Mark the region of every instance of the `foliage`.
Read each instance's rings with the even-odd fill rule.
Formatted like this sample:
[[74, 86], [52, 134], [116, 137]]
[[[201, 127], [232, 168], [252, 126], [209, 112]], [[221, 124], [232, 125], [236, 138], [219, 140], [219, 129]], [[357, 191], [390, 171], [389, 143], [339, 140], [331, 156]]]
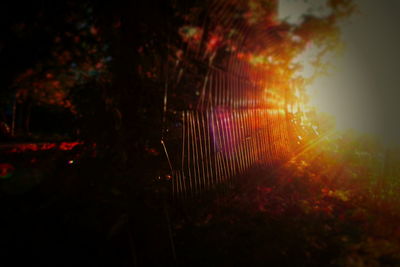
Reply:
[[[58, 19], [62, 22], [49, 34], [52, 39], [49, 50], [49, 56], [38, 60], [33, 67], [28, 69], [19, 75], [14, 81], [13, 86], [16, 90], [16, 97], [19, 102], [24, 102], [30, 99], [36, 104], [45, 104], [61, 106], [76, 114], [76, 108], [71, 95], [75, 87], [94, 79], [101, 80], [104, 84], [109, 78], [107, 66], [111, 59], [107, 50], [107, 46], [100, 35], [99, 30], [95, 25], [92, 8], [86, 4], [76, 4], [68, 3], [68, 12], [66, 12]], [[29, 27], [26, 22], [22, 22], [24, 28]], [[20, 34], [25, 34], [22, 29]]]
[[[353, 165], [351, 161], [344, 166], [325, 152], [317, 158], [310, 158], [308, 153], [278, 168], [267, 169], [263, 168], [252, 172], [241, 178], [228, 193], [209, 203], [203, 200], [194, 211], [187, 209], [185, 215], [180, 215], [176, 225], [178, 248], [182, 250], [184, 264], [193, 264], [199, 261], [209, 264], [218, 264], [220, 260], [231, 263], [261, 265], [266, 263], [276, 266], [392, 266], [400, 264], [399, 228], [397, 223], [400, 218], [400, 199], [383, 197], [390, 187], [385, 187], [378, 195], [370, 193], [371, 184], [369, 178], [361, 176], [364, 164]], [[202, 252], [197, 252], [181, 247], [191, 239], [202, 247]]]

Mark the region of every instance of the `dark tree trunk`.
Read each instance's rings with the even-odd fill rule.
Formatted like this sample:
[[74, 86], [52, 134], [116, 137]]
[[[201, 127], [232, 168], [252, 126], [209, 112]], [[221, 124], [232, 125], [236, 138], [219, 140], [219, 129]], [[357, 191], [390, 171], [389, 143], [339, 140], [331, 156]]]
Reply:
[[[161, 136], [163, 99], [164, 87], [163, 82], [162, 64], [166, 64], [167, 56], [168, 21], [169, 11], [168, 1], [117, 1], [116, 3], [96, 6], [99, 17], [99, 25], [104, 31], [105, 40], [109, 40], [113, 59], [111, 70], [113, 79], [111, 88], [106, 94], [113, 102], [115, 115], [120, 118], [119, 128], [108, 137], [108, 155], [116, 167], [129, 175], [129, 185], [126, 189], [129, 196], [129, 226], [131, 230], [134, 247], [133, 257], [139, 266], [169, 266], [174, 264], [173, 242], [169, 232], [164, 201], [163, 185], [159, 184], [158, 177], [162, 175], [163, 153], [158, 158], [147, 154], [146, 148], [151, 147], [161, 151], [160, 140]], [[156, 79], [150, 79], [139, 71], [147, 65], [156, 67], [155, 73]]]

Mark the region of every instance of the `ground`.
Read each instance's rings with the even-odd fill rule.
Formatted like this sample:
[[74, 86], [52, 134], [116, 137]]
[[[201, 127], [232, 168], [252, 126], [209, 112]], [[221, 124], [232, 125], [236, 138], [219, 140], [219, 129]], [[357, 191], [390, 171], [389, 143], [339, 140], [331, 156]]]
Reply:
[[2, 258], [3, 266], [15, 266], [21, 263], [43, 266], [156, 266], [178, 265], [184, 266], [400, 266], [400, 260], [400, 207], [397, 199], [384, 197], [383, 193], [359, 177], [340, 176], [335, 178], [321, 175], [321, 165], [328, 164], [322, 161], [308, 162], [301, 158], [276, 166], [258, 166], [244, 175], [235, 178], [231, 184], [204, 195], [185, 199], [171, 199], [166, 191], [169, 181], [155, 181], [156, 194], [136, 194], [129, 180], [137, 176], [136, 169], [117, 170], [89, 153], [76, 157], [82, 150], [74, 149], [70, 151], [53, 150], [38, 152], [26, 152], [2, 158], [15, 167], [14, 174], [1, 180], [1, 210]]

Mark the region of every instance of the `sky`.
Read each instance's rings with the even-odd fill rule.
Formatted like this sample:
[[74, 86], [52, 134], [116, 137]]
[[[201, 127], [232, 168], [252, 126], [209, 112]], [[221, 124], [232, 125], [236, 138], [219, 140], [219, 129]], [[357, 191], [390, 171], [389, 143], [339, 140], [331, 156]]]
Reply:
[[[381, 142], [387, 145], [400, 144], [400, 74], [398, 66], [400, 62], [400, 1], [396, 0], [354, 0], [360, 11], [341, 24], [341, 35], [344, 47], [342, 53], [334, 55], [330, 60], [331, 67], [329, 75], [318, 78], [308, 89], [311, 99], [311, 103], [320, 111], [333, 115], [336, 119], [338, 131], [352, 129], [358, 132], [370, 134], [377, 136]], [[325, 8], [326, 0], [279, 0], [279, 17], [291, 23], [301, 23], [302, 15], [308, 12], [322, 17], [330, 12]], [[311, 55], [311, 51], [307, 51], [298, 59], [304, 64]], [[308, 67], [306, 63], [305, 72]]]

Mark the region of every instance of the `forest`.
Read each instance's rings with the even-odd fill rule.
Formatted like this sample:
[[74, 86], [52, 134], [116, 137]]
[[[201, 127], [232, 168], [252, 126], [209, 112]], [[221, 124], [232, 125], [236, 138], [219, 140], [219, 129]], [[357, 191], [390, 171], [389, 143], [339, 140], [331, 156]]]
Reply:
[[[341, 23], [358, 12], [353, 0], [325, 0], [328, 12], [322, 16], [311, 13], [303, 14], [301, 23], [292, 23], [277, 16], [282, 0], [213, 0], [195, 1], [173, 0], [123, 1], [104, 2], [63, 0], [57, 1], [42, 0], [28, 3], [10, 2], [2, 4], [0, 48], [0, 206], [2, 213], [0, 224], [0, 266], [7, 266], [378, 266], [400, 266], [400, 179], [400, 147], [386, 146], [369, 134], [337, 130], [334, 116], [320, 112], [310, 104], [308, 87], [320, 75], [326, 74], [325, 55], [341, 48]], [[307, 77], [298, 74], [306, 67], [296, 58], [311, 47], [317, 47], [313, 74]]]

